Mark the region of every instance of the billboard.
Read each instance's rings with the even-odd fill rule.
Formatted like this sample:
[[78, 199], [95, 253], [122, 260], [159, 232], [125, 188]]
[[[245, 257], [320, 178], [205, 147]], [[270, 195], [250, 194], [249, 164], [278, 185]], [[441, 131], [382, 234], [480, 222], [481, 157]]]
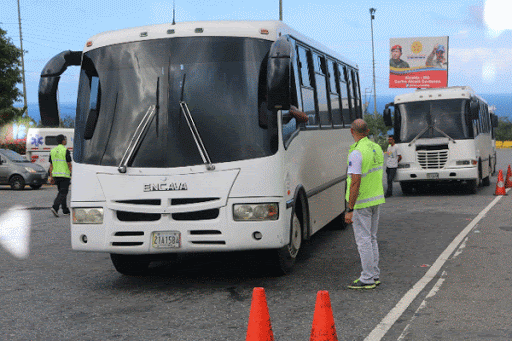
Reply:
[[448, 36], [443, 37], [427, 37], [405, 38], [390, 38], [390, 67], [389, 88], [436, 88], [448, 86]]

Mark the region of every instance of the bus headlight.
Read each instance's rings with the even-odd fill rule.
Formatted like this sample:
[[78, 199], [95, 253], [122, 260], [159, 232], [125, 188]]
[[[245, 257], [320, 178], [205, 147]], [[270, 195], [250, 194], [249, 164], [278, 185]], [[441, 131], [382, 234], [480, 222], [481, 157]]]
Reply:
[[411, 166], [411, 164], [407, 163], [401, 163], [403, 164], [398, 164], [398, 168], [404, 169], [406, 168], [410, 168]]
[[72, 208], [72, 215], [74, 224], [103, 224], [103, 208]]
[[273, 220], [277, 220], [279, 217], [278, 203], [265, 203], [261, 204], [237, 204], [233, 205], [233, 219], [236, 221], [256, 221]]
[[478, 163], [478, 161], [476, 160], [458, 160], [457, 162], [456, 160], [456, 165], [472, 165], [476, 166]]

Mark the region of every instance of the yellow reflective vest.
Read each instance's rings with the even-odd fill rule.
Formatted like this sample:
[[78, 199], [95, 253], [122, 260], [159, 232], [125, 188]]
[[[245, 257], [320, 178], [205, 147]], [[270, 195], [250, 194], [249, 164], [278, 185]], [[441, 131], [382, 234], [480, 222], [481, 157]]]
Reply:
[[63, 177], [70, 178], [71, 175], [66, 159], [67, 148], [61, 144], [52, 149], [50, 153], [53, 168], [52, 173], [52, 177]]
[[[355, 204], [354, 209], [359, 209], [373, 206], [385, 203], [383, 185], [383, 167], [384, 157], [381, 147], [366, 137], [351, 145], [349, 154], [355, 150], [359, 150], [362, 155], [362, 167], [361, 182], [357, 199]], [[349, 201], [351, 178], [350, 175], [347, 179], [346, 201]]]

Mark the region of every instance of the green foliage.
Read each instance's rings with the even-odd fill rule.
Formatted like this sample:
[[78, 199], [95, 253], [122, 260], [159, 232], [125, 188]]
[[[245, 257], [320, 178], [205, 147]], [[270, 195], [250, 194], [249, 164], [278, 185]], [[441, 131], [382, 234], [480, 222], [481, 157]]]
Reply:
[[[75, 119], [72, 117], [68, 116], [63, 119], [61, 117], [60, 122], [58, 127], [63, 128], [75, 128]], [[37, 123], [37, 127], [40, 128], [55, 128], [53, 127], [48, 127], [43, 125], [41, 120], [40, 119]]]
[[[27, 107], [19, 108], [15, 108], [11, 106], [10, 107], [0, 108], [0, 126], [4, 125], [5, 124], [19, 119], [23, 117], [23, 115], [26, 111]], [[0, 96], [1, 98], [1, 93]]]
[[26, 155], [26, 138], [24, 139], [19, 139], [6, 142], [0, 143], [0, 149], [7, 149], [12, 150], [22, 155]]
[[373, 114], [367, 113], [369, 114], [365, 114], [364, 119], [368, 125], [369, 131], [370, 129], [369, 137], [379, 144], [383, 150], [386, 150], [388, 145], [387, 136], [388, 129], [384, 122], [383, 115], [378, 113]]
[[13, 103], [20, 99], [22, 94], [16, 86], [16, 85], [22, 81], [22, 76], [20, 68], [20, 64], [21, 50], [16, 47], [6, 35], [7, 32], [0, 28], [0, 124], [7, 122], [17, 117], [22, 115], [25, 110], [21, 111], [21, 115], [20, 114], [20, 109], [13, 108]]
[[507, 117], [499, 117], [498, 119], [499, 123], [497, 128], [495, 128], [495, 132], [496, 140], [499, 141], [512, 141], [512, 121]]
[[75, 128], [75, 119], [69, 116], [65, 118], [60, 120], [60, 124], [59, 126], [63, 128]]

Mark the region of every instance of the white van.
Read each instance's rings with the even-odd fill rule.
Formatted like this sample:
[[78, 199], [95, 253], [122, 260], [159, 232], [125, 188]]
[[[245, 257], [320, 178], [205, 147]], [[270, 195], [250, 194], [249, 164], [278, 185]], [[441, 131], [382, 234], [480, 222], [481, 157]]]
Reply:
[[50, 166], [49, 159], [51, 149], [58, 145], [57, 140], [57, 136], [61, 134], [67, 137], [67, 147], [73, 155], [73, 150], [74, 128], [29, 128], [27, 133], [26, 148], [26, 156], [28, 160], [44, 167], [47, 172]]

